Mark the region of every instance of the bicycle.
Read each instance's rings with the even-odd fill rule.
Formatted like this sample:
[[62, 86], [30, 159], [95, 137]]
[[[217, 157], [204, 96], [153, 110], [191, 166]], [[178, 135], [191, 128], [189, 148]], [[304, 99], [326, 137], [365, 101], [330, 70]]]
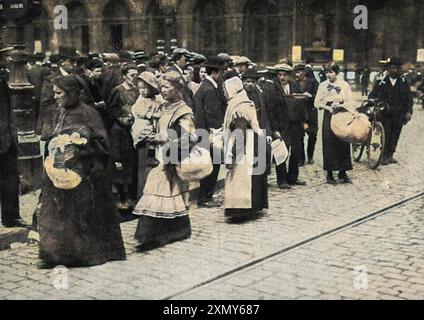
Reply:
[[360, 162], [366, 147], [367, 153], [367, 159], [369, 168], [374, 170], [378, 168], [381, 162], [384, 153], [385, 143], [385, 131], [382, 123], [378, 119], [379, 113], [383, 111], [387, 106], [384, 102], [379, 101], [370, 99], [363, 102], [359, 108], [356, 110], [367, 115], [372, 125], [367, 139], [361, 144], [352, 144], [352, 152], [353, 158], [355, 162]]

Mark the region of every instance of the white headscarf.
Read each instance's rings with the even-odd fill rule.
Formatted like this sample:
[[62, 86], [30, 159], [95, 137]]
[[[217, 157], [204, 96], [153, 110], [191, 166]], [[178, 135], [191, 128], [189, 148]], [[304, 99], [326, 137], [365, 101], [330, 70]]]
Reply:
[[249, 99], [245, 90], [244, 89], [243, 84], [240, 78], [235, 77], [231, 78], [224, 82], [224, 90], [226, 93], [228, 100], [228, 106], [226, 112], [224, 123], [224, 130], [229, 130], [231, 124], [235, 119], [239, 118], [243, 118], [247, 120], [251, 127], [258, 135], [263, 135], [259, 125], [257, 117], [256, 110], [254, 103]]

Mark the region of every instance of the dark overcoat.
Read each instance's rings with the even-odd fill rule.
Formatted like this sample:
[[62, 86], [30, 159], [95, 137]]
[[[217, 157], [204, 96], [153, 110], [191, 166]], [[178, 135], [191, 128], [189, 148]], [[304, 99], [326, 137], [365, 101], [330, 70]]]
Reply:
[[[71, 157], [67, 156], [62, 164], [67, 169], [78, 173], [81, 178], [80, 184], [71, 189], [64, 189], [55, 186], [50, 178], [46, 175], [42, 191], [42, 202], [39, 222], [40, 238], [40, 258], [47, 263], [75, 267], [99, 265], [111, 260], [122, 260], [126, 258], [118, 217], [113, 204], [109, 181], [106, 170], [109, 144], [105, 128], [97, 111], [86, 105], [78, 102], [69, 108], [65, 109], [60, 108], [56, 127], [53, 137], [65, 134], [78, 133], [88, 141], [81, 148], [77, 147]], [[56, 153], [48, 156], [55, 156], [55, 166], [60, 167], [60, 162], [56, 157]]]

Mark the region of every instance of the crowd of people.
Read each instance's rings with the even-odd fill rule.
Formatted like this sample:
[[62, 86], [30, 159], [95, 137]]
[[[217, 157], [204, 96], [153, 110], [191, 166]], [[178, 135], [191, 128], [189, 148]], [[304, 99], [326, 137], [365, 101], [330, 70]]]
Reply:
[[[339, 77], [340, 67], [333, 61], [325, 66], [325, 80], [317, 81], [311, 66], [302, 63], [295, 65], [288, 58], [261, 70], [247, 57], [224, 53], [207, 57], [177, 47], [170, 56], [160, 53], [149, 56], [140, 50], [132, 53], [80, 55], [73, 47], [61, 46], [58, 54], [47, 58], [41, 54], [34, 55], [28, 66], [29, 80], [34, 86], [36, 108], [36, 132], [44, 143], [44, 178], [38, 209], [38, 228], [40, 235], [40, 257], [45, 265], [89, 266], [126, 258], [119, 222], [128, 214], [139, 216], [135, 237], [142, 252], [190, 237], [189, 197], [193, 181], [183, 176], [175, 165], [166, 161], [166, 155], [172, 146], [181, 151], [183, 139], [188, 139], [190, 151], [201, 141], [195, 131], [201, 128], [211, 134], [206, 138], [211, 160], [223, 151], [211, 142], [222, 134], [225, 161], [213, 161], [210, 171], [200, 181], [197, 198], [197, 207], [224, 207], [226, 217], [237, 218], [260, 212], [268, 208], [268, 177], [274, 164], [279, 189], [287, 190], [308, 183], [299, 179], [300, 167], [315, 164], [315, 149], [319, 129], [318, 110], [324, 110], [322, 129], [324, 168], [328, 184], [353, 183], [347, 174], [352, 168], [350, 144], [341, 140], [332, 132], [330, 124], [333, 114], [357, 109], [349, 84]], [[393, 58], [388, 64], [388, 74], [376, 84], [370, 96], [386, 101], [391, 107], [383, 117], [388, 139], [384, 163], [396, 163], [394, 157], [402, 126], [411, 119], [412, 109], [409, 87], [399, 73], [400, 61]], [[17, 179], [16, 169], [1, 166], [1, 188], [2, 221], [5, 226], [22, 226], [17, 201], [13, 196]], [[12, 134], [10, 100], [0, 99], [0, 159], [16, 156], [17, 139]], [[227, 169], [224, 203], [217, 202], [214, 197], [218, 177], [223, 165]], [[284, 162], [273, 158], [274, 141], [282, 142], [289, 153]], [[266, 169], [253, 174], [258, 156], [265, 156]], [[224, 134], [238, 131], [243, 134], [242, 144], [234, 143], [234, 136]], [[7, 96], [6, 77], [1, 77], [1, 97]], [[170, 128], [176, 133], [176, 139], [169, 136]], [[185, 160], [181, 153], [178, 158], [179, 164]], [[261, 149], [261, 141], [265, 141], [265, 149]], [[339, 182], [333, 175], [338, 172]]]

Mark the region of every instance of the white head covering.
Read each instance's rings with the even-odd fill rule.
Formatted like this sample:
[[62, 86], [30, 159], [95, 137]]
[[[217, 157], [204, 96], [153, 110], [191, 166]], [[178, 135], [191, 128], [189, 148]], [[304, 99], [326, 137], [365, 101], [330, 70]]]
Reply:
[[236, 77], [234, 77], [229, 79], [224, 82], [224, 89], [228, 96], [228, 100], [230, 100], [233, 98], [242, 91], [244, 90], [243, 84], [240, 78]]
[[224, 89], [227, 95], [228, 99], [228, 105], [224, 122], [224, 129], [229, 131], [232, 121], [238, 118], [245, 118], [256, 133], [262, 135], [257, 118], [255, 105], [248, 97], [246, 92], [244, 89], [241, 79], [237, 77], [234, 77], [229, 79], [224, 82]]

